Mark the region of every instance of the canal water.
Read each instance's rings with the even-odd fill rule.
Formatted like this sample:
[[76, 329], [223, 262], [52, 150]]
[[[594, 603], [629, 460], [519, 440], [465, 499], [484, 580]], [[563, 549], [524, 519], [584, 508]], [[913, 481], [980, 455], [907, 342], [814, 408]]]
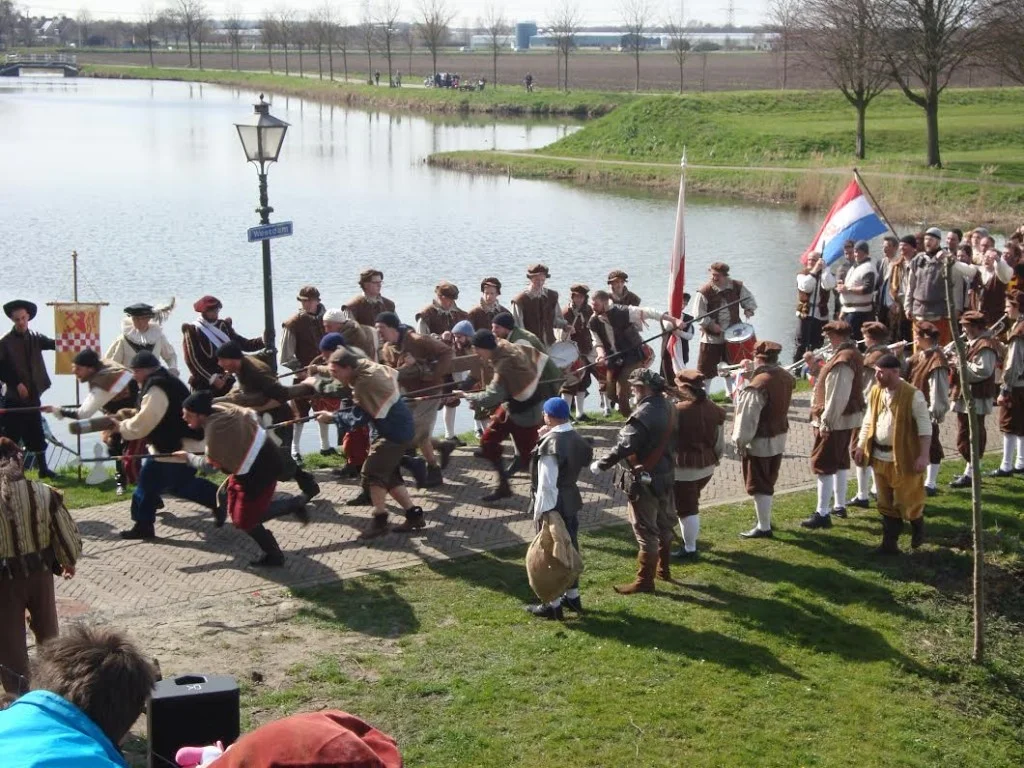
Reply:
[[[178, 301], [165, 329], [180, 358], [181, 325], [193, 319], [192, 302], [202, 294], [217, 294], [242, 335], [259, 335], [263, 322], [260, 245], [246, 243], [246, 229], [256, 224], [257, 178], [245, 160], [233, 123], [248, 118], [256, 93], [199, 84], [25, 77], [0, 82], [0, 261], [3, 265], [2, 301], [23, 296], [42, 307], [34, 328], [52, 334], [54, 322], [45, 302], [71, 298], [71, 251], [79, 253], [80, 299], [110, 301], [101, 319], [104, 348], [119, 334], [122, 307], [132, 303]], [[645, 305], [663, 308], [667, 299], [667, 271], [675, 218], [675, 201], [540, 182], [455, 173], [427, 167], [425, 158], [434, 151], [541, 148], [578, 127], [562, 122], [432, 118], [334, 107], [296, 98], [272, 97], [272, 114], [291, 123], [280, 160], [268, 173], [273, 221], [294, 220], [294, 236], [272, 241], [276, 319], [278, 323], [296, 309], [296, 290], [305, 283], [317, 285], [327, 307], [337, 307], [357, 291], [357, 273], [372, 264], [385, 272], [385, 291], [406, 320], [431, 300], [433, 286], [443, 278], [459, 284], [466, 309], [476, 301], [481, 277], [495, 274], [504, 282], [506, 299], [526, 284], [525, 267], [541, 260], [552, 270], [550, 285], [566, 297], [571, 282], [602, 286], [609, 269], [624, 268]], [[792, 349], [795, 263], [821, 222], [788, 210], [717, 200], [690, 199], [687, 211], [687, 286], [692, 291], [704, 281], [709, 263], [722, 260], [753, 290], [760, 307], [754, 320], [759, 338], [776, 339]], [[46, 402], [73, 403], [73, 377], [57, 377]]]

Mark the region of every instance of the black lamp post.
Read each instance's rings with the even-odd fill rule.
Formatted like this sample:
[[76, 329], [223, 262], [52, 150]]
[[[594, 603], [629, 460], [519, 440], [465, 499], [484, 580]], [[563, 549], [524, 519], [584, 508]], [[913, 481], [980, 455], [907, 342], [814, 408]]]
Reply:
[[[237, 129], [247, 160], [257, 166], [259, 183], [260, 207], [255, 210], [260, 216], [260, 224], [270, 224], [269, 215], [275, 210], [269, 206], [267, 187], [267, 164], [277, 162], [289, 124], [276, 118], [269, 114], [269, 106], [261, 93], [259, 103], [254, 105], [254, 117], [250, 122], [236, 124]], [[266, 348], [272, 351], [270, 363], [272, 369], [276, 371], [277, 358], [276, 349], [276, 336], [273, 306], [272, 271], [269, 239], [263, 239], [262, 244], [263, 276], [265, 321], [264, 340]]]

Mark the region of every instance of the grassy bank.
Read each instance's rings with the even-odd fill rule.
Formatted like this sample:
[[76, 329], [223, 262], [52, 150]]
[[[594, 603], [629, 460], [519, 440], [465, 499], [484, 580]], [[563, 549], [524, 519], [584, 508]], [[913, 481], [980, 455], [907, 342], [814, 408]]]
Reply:
[[602, 115], [637, 97], [627, 93], [578, 91], [567, 94], [552, 90], [538, 90], [529, 94], [521, 87], [503, 86], [470, 92], [417, 87], [390, 88], [372, 86], [351, 81], [357, 74], [350, 72], [350, 82], [345, 83], [308, 76], [304, 77], [222, 70], [172, 69], [89, 64], [83, 67], [82, 75], [93, 77], [123, 79], [169, 80], [210, 83], [357, 107], [436, 113], [478, 113], [513, 116], [537, 116], [562, 115], [582, 118]]
[[1024, 658], [1020, 536], [1024, 527], [1016, 506], [1024, 480], [985, 483], [989, 592], [989, 662], [970, 665], [970, 576], [968, 493], [948, 491], [928, 502], [928, 543], [915, 554], [882, 561], [870, 554], [879, 537], [876, 513], [859, 510], [828, 532], [807, 532], [796, 524], [815, 504], [807, 492], [777, 498], [775, 540], [750, 542], [735, 535], [753, 522], [749, 504], [714, 509], [705, 513], [700, 562], [674, 570], [679, 584], [659, 584], [659, 594], [621, 598], [610, 589], [633, 574], [636, 543], [623, 526], [583, 535], [585, 616], [561, 623], [532, 620], [520, 607], [532, 598], [522, 566], [523, 547], [364, 578], [301, 593], [302, 607], [294, 625], [346, 644], [345, 653], [318, 654], [315, 645], [288, 670], [288, 680], [277, 686], [244, 685], [244, 716], [249, 726], [293, 712], [341, 706], [396, 736], [408, 765], [611, 766], [1018, 766], [1024, 758]]

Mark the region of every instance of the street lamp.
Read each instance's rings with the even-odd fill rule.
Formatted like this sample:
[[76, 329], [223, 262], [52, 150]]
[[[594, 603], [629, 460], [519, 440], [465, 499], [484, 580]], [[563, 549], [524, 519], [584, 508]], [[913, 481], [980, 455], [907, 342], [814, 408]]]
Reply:
[[[270, 224], [269, 215], [275, 210], [269, 206], [267, 187], [267, 164], [277, 162], [289, 124], [276, 118], [269, 114], [269, 104], [265, 102], [264, 95], [260, 93], [260, 102], [254, 105], [254, 117], [250, 122], [236, 124], [237, 129], [247, 160], [257, 166], [259, 183], [260, 207], [255, 210], [260, 216], [260, 224]], [[262, 247], [265, 323], [264, 342], [267, 349], [271, 350], [270, 367], [276, 371], [276, 337], [273, 307], [272, 272], [269, 239], [263, 239]]]

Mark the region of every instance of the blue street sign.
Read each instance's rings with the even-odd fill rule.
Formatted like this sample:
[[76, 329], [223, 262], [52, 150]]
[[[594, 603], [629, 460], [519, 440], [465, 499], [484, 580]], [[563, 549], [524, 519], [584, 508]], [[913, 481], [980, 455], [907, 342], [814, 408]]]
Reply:
[[289, 236], [293, 235], [293, 222], [289, 221], [285, 222], [275, 223], [255, 227], [248, 229], [247, 234], [249, 243], [270, 239]]

